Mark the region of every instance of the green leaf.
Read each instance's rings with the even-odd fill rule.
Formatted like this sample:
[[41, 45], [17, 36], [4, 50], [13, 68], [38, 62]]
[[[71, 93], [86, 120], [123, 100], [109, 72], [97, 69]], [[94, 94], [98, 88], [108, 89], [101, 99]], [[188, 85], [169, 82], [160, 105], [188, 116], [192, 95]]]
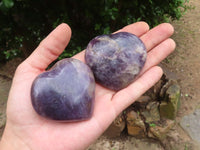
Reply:
[[103, 34], [110, 34], [110, 27], [105, 27], [107, 28], [104, 28]]
[[101, 26], [101, 24], [95, 24], [95, 31], [100, 30]]
[[3, 0], [3, 2], [5, 6], [5, 7], [10, 8], [14, 6], [14, 1], [12, 0]]
[[113, 11], [117, 12], [119, 10], [115, 7], [113, 7], [112, 10]]
[[156, 127], [156, 124], [152, 123], [148, 125], [151, 127]]

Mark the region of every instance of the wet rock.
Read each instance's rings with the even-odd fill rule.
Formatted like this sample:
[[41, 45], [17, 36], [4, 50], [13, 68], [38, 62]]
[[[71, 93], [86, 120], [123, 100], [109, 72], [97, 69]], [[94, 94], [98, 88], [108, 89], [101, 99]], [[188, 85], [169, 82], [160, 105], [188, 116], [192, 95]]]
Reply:
[[170, 120], [166, 120], [158, 123], [152, 124], [150, 124], [148, 132], [148, 137], [155, 138], [161, 140], [163, 140], [166, 136], [170, 129], [173, 129], [171, 128], [175, 125], [175, 121]]
[[174, 120], [176, 116], [178, 110], [180, 106], [180, 94], [181, 94], [180, 90], [180, 86], [176, 84], [171, 85], [167, 90], [164, 98], [164, 101], [161, 101], [160, 108], [160, 114], [161, 118], [165, 118]]
[[126, 118], [127, 126], [128, 134], [138, 138], [141, 138], [145, 137], [146, 128], [144, 123], [142, 119], [140, 118], [139, 114], [134, 111], [129, 111], [131, 112], [128, 112], [126, 117], [128, 118]]
[[200, 123], [200, 109], [196, 109], [194, 112], [194, 113], [187, 115], [183, 117], [180, 123], [181, 127], [189, 134], [192, 139], [198, 142], [200, 142], [200, 127], [199, 129]]
[[150, 102], [147, 106], [146, 108], [147, 109], [142, 112], [141, 113], [145, 119], [145, 122], [148, 123], [159, 121], [160, 119], [159, 108], [158, 110], [159, 103], [157, 102]]
[[122, 114], [120, 114], [112, 123], [104, 133], [105, 136], [109, 138], [119, 137], [122, 131], [124, 130], [125, 126], [125, 122], [124, 118]]

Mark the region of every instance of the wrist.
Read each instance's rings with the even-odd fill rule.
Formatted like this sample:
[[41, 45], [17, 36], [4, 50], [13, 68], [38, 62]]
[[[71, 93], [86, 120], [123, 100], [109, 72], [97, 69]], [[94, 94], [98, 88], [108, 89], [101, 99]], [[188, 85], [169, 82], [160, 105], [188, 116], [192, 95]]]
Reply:
[[13, 131], [12, 133], [12, 130], [6, 126], [4, 130], [4, 132], [0, 142], [0, 150], [20, 150], [18, 149], [23, 150], [29, 150], [28, 146], [16, 135], [15, 135]]

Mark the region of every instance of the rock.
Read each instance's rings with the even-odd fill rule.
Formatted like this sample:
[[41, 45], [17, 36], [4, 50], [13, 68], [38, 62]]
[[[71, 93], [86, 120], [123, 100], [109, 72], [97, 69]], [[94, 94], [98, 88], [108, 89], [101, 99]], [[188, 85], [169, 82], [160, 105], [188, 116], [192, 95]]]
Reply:
[[197, 147], [198, 145], [186, 137], [186, 136], [182, 134], [181, 135], [179, 130], [178, 132], [176, 127], [174, 127], [169, 131], [168, 132], [166, 136], [167, 137], [161, 140], [160, 141], [160, 142], [165, 149], [166, 150], [199, 150], [200, 148], [199, 146], [199, 148]]
[[163, 75], [166, 80], [177, 80], [175, 81], [179, 80], [178, 75], [177, 77], [176, 73], [173, 72], [168, 68], [164, 65], [160, 64], [158, 65], [161, 67], [163, 71]]
[[161, 64], [161, 66], [163, 70], [163, 75], [161, 79], [163, 82], [162, 81], [162, 86], [160, 92], [160, 97], [164, 97], [167, 90], [171, 85], [176, 84], [177, 84], [178, 78], [176, 74], [168, 69], [167, 67]]
[[171, 80], [171, 79], [167, 81], [162, 87], [160, 91], [159, 97], [160, 96], [161, 97], [165, 97], [166, 96], [166, 92], [168, 88], [172, 85], [177, 84], [177, 81], [175, 80]]
[[147, 91], [146, 91], [145, 95], [149, 96], [151, 100], [156, 101], [160, 93], [162, 87], [165, 83], [166, 82], [162, 79], [160, 79], [154, 86]]
[[128, 134], [138, 138], [144, 138], [145, 136], [146, 129], [145, 125], [143, 121], [140, 117], [139, 114], [134, 111], [129, 111], [131, 112], [128, 112], [126, 117], [127, 125]]
[[43, 72], [36, 77], [33, 82], [31, 88], [30, 93], [32, 105], [35, 111], [41, 116], [48, 119], [59, 121], [69, 121], [67, 122], [76, 121], [82, 121], [91, 118], [93, 113], [95, 94], [95, 80], [93, 74], [91, 70], [86, 64], [79, 60], [74, 58], [66, 58], [59, 61], [52, 67], [47, 71]]
[[0, 129], [5, 127], [6, 121], [6, 114], [4, 113], [0, 113]]
[[151, 100], [150, 96], [143, 96], [145, 95], [142, 96], [136, 100], [132, 106], [136, 108], [137, 110], [146, 109], [146, 107], [149, 102], [150, 100], [151, 102]]
[[121, 113], [112, 123], [104, 133], [105, 136], [109, 138], [119, 137], [121, 133], [124, 129], [125, 127], [125, 122], [124, 117]]
[[164, 149], [160, 144], [158, 141], [153, 141], [150, 139], [138, 139], [133, 137], [132, 136], [130, 140], [125, 142], [125, 146], [124, 146], [123, 150], [164, 150]]
[[136, 102], [141, 103], [145, 103], [145, 104], [149, 102], [151, 99], [149, 96], [146, 96], [144, 95], [140, 97], [136, 100]]
[[158, 110], [159, 103], [157, 102], [151, 102], [147, 105], [146, 110], [142, 111], [141, 113], [145, 119], [145, 122], [148, 123], [159, 121], [160, 119], [159, 108]]
[[117, 91], [126, 87], [131, 83], [132, 83], [143, 67], [145, 63], [147, 54], [146, 49], [144, 44], [138, 37], [133, 34], [126, 32], [119, 32], [114, 34], [106, 35], [101, 35], [94, 38], [88, 43], [85, 53], [85, 61], [87, 65], [91, 68], [94, 74], [96, 82], [110, 89]]
[[161, 101], [160, 108], [160, 114], [161, 118], [165, 118], [174, 120], [176, 116], [178, 110], [180, 106], [180, 94], [181, 94], [180, 90], [180, 86], [176, 84], [171, 85], [168, 89], [167, 88], [166, 94], [164, 98], [164, 101]]
[[165, 120], [160, 123], [156, 124], [150, 124], [148, 132], [148, 137], [155, 138], [161, 140], [163, 140], [166, 136], [170, 129], [172, 129], [172, 128], [175, 124], [175, 122], [171, 120]]
[[183, 117], [180, 123], [181, 127], [189, 134], [192, 139], [198, 142], [200, 142], [200, 127], [199, 129], [200, 123], [200, 109], [196, 109], [194, 112], [194, 113], [187, 115]]
[[158, 96], [162, 87], [162, 86], [164, 83], [164, 81], [162, 79], [158, 81], [153, 87], [153, 93], [156, 95], [154, 96]]
[[134, 137], [130, 136], [129, 136], [125, 138], [110, 139], [103, 136], [101, 136], [98, 140], [87, 148], [87, 150], [164, 150], [164, 149], [158, 141], [153, 141], [150, 139], [138, 139]]

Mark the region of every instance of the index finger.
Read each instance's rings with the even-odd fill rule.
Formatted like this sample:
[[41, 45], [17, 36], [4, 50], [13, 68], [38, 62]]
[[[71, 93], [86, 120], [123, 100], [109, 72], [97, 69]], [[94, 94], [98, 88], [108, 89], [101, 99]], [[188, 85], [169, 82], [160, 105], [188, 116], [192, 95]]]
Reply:
[[69, 26], [67, 24], [63, 23], [62, 23], [51, 32], [39, 45], [33, 52], [25, 61], [27, 63], [34, 69], [37, 69], [42, 71], [46, 69], [50, 63], [52, 63], [63, 51], [69, 42], [71, 37], [71, 30]]

